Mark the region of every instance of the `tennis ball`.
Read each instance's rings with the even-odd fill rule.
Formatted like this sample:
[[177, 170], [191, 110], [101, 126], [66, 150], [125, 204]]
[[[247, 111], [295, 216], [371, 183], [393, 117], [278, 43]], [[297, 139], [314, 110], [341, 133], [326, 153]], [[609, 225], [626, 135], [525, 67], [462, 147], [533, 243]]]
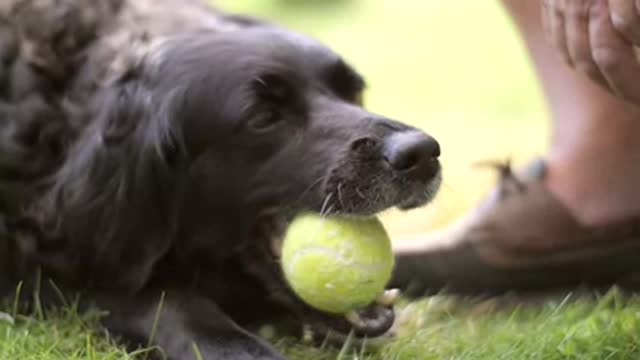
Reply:
[[390, 240], [381, 222], [376, 218], [348, 218], [306, 213], [296, 217], [288, 227], [283, 242], [281, 263], [285, 277], [293, 291], [310, 306], [329, 313], [343, 314], [356, 309], [365, 307], [383, 293], [392, 273], [394, 261]]

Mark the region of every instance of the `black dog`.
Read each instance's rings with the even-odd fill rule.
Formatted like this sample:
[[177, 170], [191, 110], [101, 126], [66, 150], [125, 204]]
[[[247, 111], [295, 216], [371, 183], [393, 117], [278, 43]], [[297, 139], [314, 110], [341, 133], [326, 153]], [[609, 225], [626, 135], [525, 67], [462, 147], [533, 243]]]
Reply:
[[[367, 216], [391, 207], [412, 208], [425, 204], [435, 195], [440, 182], [439, 145], [433, 138], [407, 125], [368, 112], [358, 103], [365, 84], [359, 75], [337, 55], [313, 40], [254, 19], [224, 15], [195, 0], [14, 0], [0, 7], [0, 185], [0, 241], [1, 291], [9, 296], [21, 280], [27, 288], [39, 287], [44, 300], [55, 300], [48, 278], [66, 293], [81, 292], [81, 298], [109, 310], [104, 325], [136, 344], [158, 343], [172, 359], [193, 359], [193, 343], [207, 359], [283, 359], [273, 349], [245, 330], [253, 324], [280, 318], [327, 325], [346, 332], [352, 326], [346, 320], [305, 307], [288, 289], [277, 266], [277, 242], [288, 219], [303, 210]], [[356, 328], [359, 334], [378, 335], [389, 329], [394, 313], [385, 306], [374, 304], [361, 312]], [[154, 339], [149, 339], [155, 314], [160, 316]]]

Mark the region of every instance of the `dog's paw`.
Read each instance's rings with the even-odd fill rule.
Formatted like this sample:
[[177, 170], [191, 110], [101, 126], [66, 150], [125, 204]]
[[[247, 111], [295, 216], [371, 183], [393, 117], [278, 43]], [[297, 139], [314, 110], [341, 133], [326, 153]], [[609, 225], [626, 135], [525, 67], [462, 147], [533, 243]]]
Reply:
[[392, 306], [376, 303], [366, 308], [346, 314], [345, 318], [352, 328], [356, 336], [365, 337], [376, 337], [385, 334], [392, 326], [395, 320], [395, 313]]
[[365, 308], [345, 314], [345, 318], [351, 325], [356, 336], [376, 337], [385, 334], [392, 326], [395, 320], [395, 315], [393, 307], [399, 297], [400, 293], [398, 289], [387, 290], [373, 303]]
[[388, 332], [393, 325], [395, 320], [395, 314], [392, 303], [387, 303], [378, 301], [365, 308], [350, 312], [342, 316], [336, 315], [318, 314], [313, 327], [315, 333], [323, 334], [333, 330], [343, 334], [347, 334], [353, 331], [354, 335], [358, 337], [367, 337], [369, 338], [381, 336]]

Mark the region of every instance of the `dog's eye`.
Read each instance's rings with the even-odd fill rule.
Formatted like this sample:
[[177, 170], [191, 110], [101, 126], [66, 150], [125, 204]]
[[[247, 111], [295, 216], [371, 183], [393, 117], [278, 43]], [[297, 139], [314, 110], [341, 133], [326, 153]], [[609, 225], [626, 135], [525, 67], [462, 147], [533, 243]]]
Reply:
[[266, 132], [271, 130], [275, 128], [282, 122], [282, 118], [274, 111], [263, 111], [257, 114], [256, 114], [247, 122], [247, 126], [250, 130], [258, 132]]

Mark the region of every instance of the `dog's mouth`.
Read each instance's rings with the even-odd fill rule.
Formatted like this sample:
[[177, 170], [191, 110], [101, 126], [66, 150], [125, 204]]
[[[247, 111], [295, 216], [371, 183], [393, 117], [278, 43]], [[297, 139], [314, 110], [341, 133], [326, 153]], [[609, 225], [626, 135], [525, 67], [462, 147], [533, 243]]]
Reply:
[[[353, 330], [360, 336], [376, 337], [384, 334], [393, 325], [395, 318], [392, 308], [399, 298], [400, 292], [396, 289], [391, 289], [383, 292], [370, 306], [339, 316], [329, 314], [321, 315], [321, 311], [309, 314], [309, 319], [314, 330], [319, 333], [331, 332], [334, 330], [346, 334]], [[253, 231], [254, 239], [264, 245], [265, 252], [271, 261], [280, 262], [284, 237], [288, 226], [293, 216], [280, 211], [274, 208], [270, 208], [261, 212], [257, 218]]]
[[357, 217], [370, 217], [375, 216], [386, 210], [394, 207], [404, 210], [408, 210], [424, 206], [434, 199], [439, 189], [441, 182], [441, 172], [439, 163], [435, 161], [428, 180], [420, 181], [409, 181], [398, 176], [373, 176], [371, 180], [365, 181], [357, 176], [351, 177], [344, 177], [337, 171], [331, 171], [327, 177], [323, 185], [318, 187], [316, 195], [305, 199], [300, 203], [291, 204], [283, 203], [267, 207], [258, 212], [252, 232], [252, 243], [257, 244], [267, 244], [268, 250], [273, 258], [280, 259], [282, 244], [288, 225], [300, 211], [312, 211], [322, 214], [332, 214], [340, 216]]

